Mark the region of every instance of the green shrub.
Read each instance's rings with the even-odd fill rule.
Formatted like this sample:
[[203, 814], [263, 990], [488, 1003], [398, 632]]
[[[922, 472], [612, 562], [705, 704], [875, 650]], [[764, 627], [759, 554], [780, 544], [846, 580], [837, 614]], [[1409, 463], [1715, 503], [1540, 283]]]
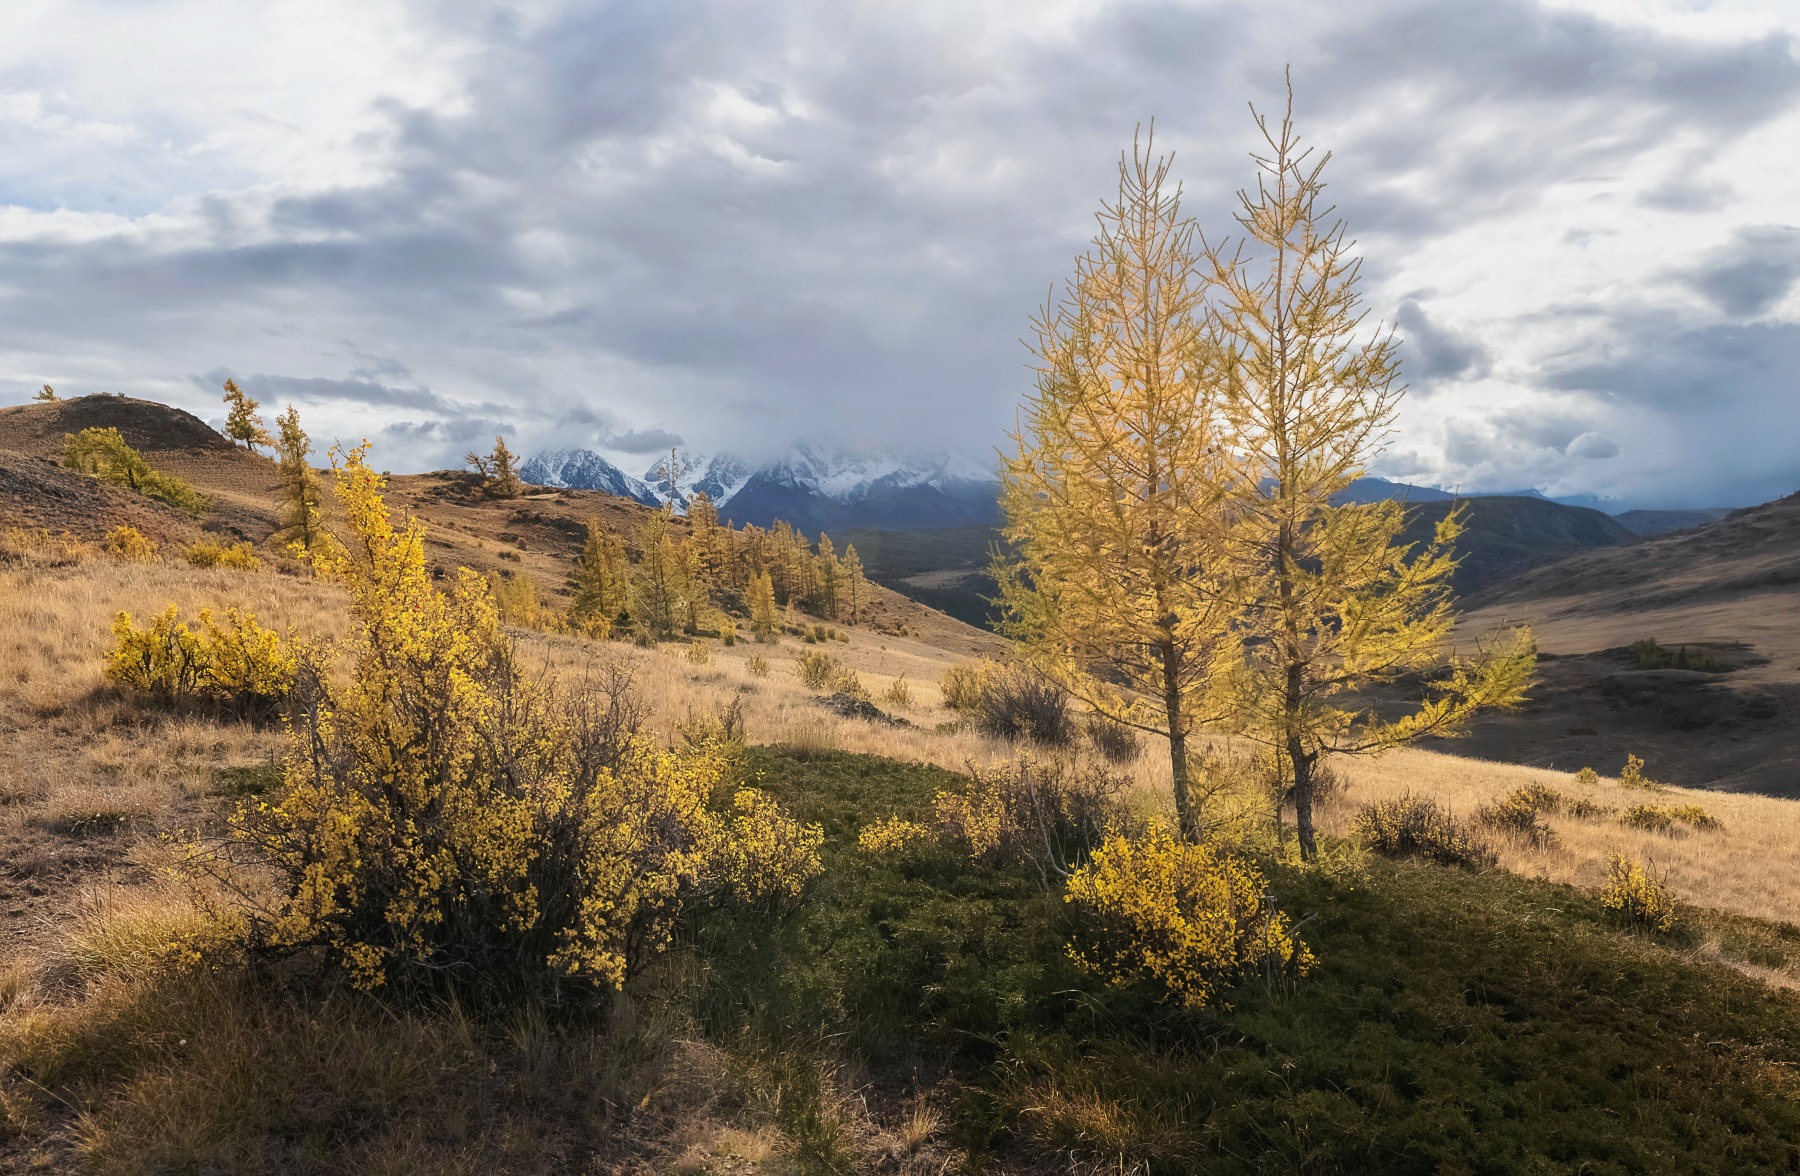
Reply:
[[207, 509], [210, 501], [191, 485], [179, 478], [152, 470], [139, 452], [129, 446], [116, 428], [89, 428], [65, 437], [64, 459], [67, 466], [127, 488], [190, 514], [199, 515]]
[[1352, 823], [1355, 836], [1371, 851], [1390, 857], [1422, 857], [1444, 864], [1476, 869], [1492, 868], [1499, 858], [1491, 847], [1471, 834], [1446, 810], [1430, 799], [1407, 794], [1394, 799], [1362, 805]]

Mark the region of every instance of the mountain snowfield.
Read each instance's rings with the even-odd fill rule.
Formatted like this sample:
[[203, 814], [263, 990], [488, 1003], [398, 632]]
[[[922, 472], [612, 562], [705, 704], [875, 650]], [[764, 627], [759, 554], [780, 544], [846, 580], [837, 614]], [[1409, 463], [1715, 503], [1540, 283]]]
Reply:
[[675, 453], [676, 474], [672, 489], [665, 470], [670, 458], [660, 457], [640, 476], [631, 476], [600, 454], [586, 449], [551, 451], [534, 456], [520, 468], [525, 481], [543, 486], [601, 490], [653, 506], [672, 505], [679, 514], [697, 491], [707, 493], [727, 521], [769, 526], [779, 517], [804, 530], [833, 527], [881, 527], [898, 529], [997, 522], [997, 476], [993, 467], [965, 456], [943, 453], [911, 454], [856, 452], [814, 442], [798, 442], [776, 460], [756, 466], [730, 454]]

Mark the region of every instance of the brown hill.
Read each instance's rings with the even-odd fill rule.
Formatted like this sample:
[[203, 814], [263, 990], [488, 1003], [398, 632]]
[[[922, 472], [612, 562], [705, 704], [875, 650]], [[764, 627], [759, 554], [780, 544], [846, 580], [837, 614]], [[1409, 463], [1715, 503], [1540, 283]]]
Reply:
[[[187, 544], [206, 532], [263, 546], [277, 527], [279, 475], [273, 460], [234, 445], [192, 414], [154, 402], [108, 394], [0, 409], [0, 521], [98, 539], [114, 526], [128, 522], [160, 543]], [[585, 540], [587, 521], [596, 518], [607, 529], [630, 533], [650, 510], [631, 500], [587, 490], [542, 491], [511, 500], [491, 500], [476, 494], [472, 475], [454, 470], [391, 477], [390, 502], [426, 522], [429, 555], [445, 572], [462, 565], [484, 573], [531, 576], [544, 600], [566, 602], [569, 565]], [[65, 435], [88, 427], [116, 427], [154, 468], [180, 476], [213, 498], [213, 507], [198, 520], [60, 466]], [[994, 651], [999, 639], [872, 583], [867, 625], [881, 632], [900, 632], [960, 656]]]
[[[1465, 750], [1521, 762], [1616, 771], [1628, 751], [1650, 759], [1652, 772], [1676, 783], [1800, 795], [1800, 494], [1734, 513], [1712, 524], [1615, 548], [1589, 551], [1523, 572], [1469, 597], [1463, 631], [1476, 634], [1498, 623], [1529, 622], [1546, 657], [1536, 699], [1519, 715], [1485, 722]], [[1659, 659], [1634, 655], [1632, 647], [1648, 639], [1673, 652], [1688, 646], [1688, 667], [1647, 668]]]

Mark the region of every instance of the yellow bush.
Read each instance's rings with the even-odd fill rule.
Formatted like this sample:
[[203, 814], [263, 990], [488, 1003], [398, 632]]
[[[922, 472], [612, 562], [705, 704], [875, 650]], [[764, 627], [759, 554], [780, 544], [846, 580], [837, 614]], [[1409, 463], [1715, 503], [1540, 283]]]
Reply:
[[702, 894], [783, 886], [807, 869], [808, 835], [780, 826], [747, 839], [706, 805], [730, 771], [729, 750], [713, 741], [665, 750], [636, 735], [616, 696], [601, 705], [587, 689], [566, 695], [524, 679], [485, 579], [465, 568], [446, 593], [432, 584], [419, 522], [396, 527], [382, 498], [384, 483], [356, 449], [343, 457], [336, 488], [350, 531], [328, 572], [347, 589], [354, 626], [352, 672], [310, 675], [279, 799], [243, 811], [234, 824], [239, 837], [258, 849], [281, 881], [282, 901], [253, 918], [253, 938], [277, 950], [315, 944], [361, 988], [448, 989], [485, 1002], [547, 987], [617, 988], [669, 945], [684, 914]]
[[1635, 926], [1658, 932], [1666, 932], [1672, 929], [1676, 920], [1674, 901], [1664, 885], [1642, 865], [1615, 851], [1609, 858], [1607, 887], [1602, 894], [1602, 906]]
[[1597, 772], [1590, 766], [1585, 766], [1575, 773], [1575, 782], [1585, 785], [1593, 785], [1598, 783], [1599, 777]]
[[978, 708], [986, 694], [986, 684], [995, 667], [991, 662], [983, 660], [970, 663], [960, 663], [947, 668], [939, 681], [944, 704], [949, 709], [960, 711], [971, 711]]
[[1189, 1008], [1214, 1004], [1223, 988], [1262, 968], [1288, 975], [1304, 975], [1316, 964], [1312, 951], [1292, 933], [1289, 918], [1265, 902], [1266, 880], [1255, 867], [1206, 844], [1181, 843], [1159, 822], [1138, 839], [1109, 834], [1086, 864], [1069, 876], [1065, 900], [1090, 916], [1091, 925], [1082, 942], [1068, 946], [1076, 965], [1120, 987], [1146, 979], [1159, 983], [1171, 997]]
[[719, 859], [719, 879], [727, 893], [738, 902], [752, 907], [799, 897], [807, 882], [823, 871], [819, 851], [823, 841], [823, 829], [815, 824], [802, 825], [786, 816], [778, 804], [761, 790], [737, 789], [733, 802], [736, 813], [729, 825]]
[[189, 546], [185, 552], [185, 557], [191, 566], [202, 568], [214, 568], [254, 572], [260, 570], [261, 564], [250, 543], [242, 542], [228, 546], [208, 541], [202, 541]]
[[754, 677], [765, 678], [770, 675], [770, 666], [766, 659], [757, 654], [752, 654], [746, 659], [745, 666], [748, 672]]
[[1619, 786], [1624, 788], [1654, 790], [1660, 789], [1661, 785], [1645, 776], [1643, 772], [1644, 762], [1641, 758], [1633, 754], [1628, 754], [1626, 763], [1622, 769], [1618, 778]]
[[884, 700], [891, 706], [902, 708], [909, 706], [912, 700], [911, 690], [903, 673], [892, 682], [883, 694]]
[[810, 688], [819, 690], [826, 689], [840, 673], [839, 667], [835, 659], [822, 651], [814, 650], [805, 653], [794, 661], [794, 671], [804, 684]]
[[95, 554], [92, 546], [66, 531], [53, 534], [47, 529], [9, 526], [0, 531], [0, 560], [47, 563], [51, 566], [80, 565]]
[[936, 840], [937, 832], [930, 827], [896, 817], [889, 817], [877, 821], [863, 828], [858, 839], [859, 849], [878, 855], [897, 855]]
[[690, 665], [701, 666], [711, 663], [711, 651], [709, 643], [703, 639], [695, 638], [689, 641], [684, 653], [685, 659]]
[[1684, 824], [1696, 830], [1713, 830], [1722, 828], [1722, 823], [1698, 805], [1670, 805], [1636, 804], [1626, 808], [1620, 817], [1621, 823], [1627, 827], [1656, 832], [1672, 832], [1677, 824]]
[[267, 717], [290, 691], [298, 673], [299, 657], [291, 642], [260, 626], [252, 616], [232, 607], [225, 610], [223, 624], [216, 622], [210, 609], [198, 613], [198, 632], [181, 620], [177, 606], [172, 604], [140, 630], [126, 611], [118, 614], [113, 625], [114, 645], [106, 656], [104, 676], [135, 693], [164, 704], [210, 702], [226, 706], [247, 717]]
[[122, 525], [112, 528], [103, 543], [103, 549], [108, 555], [125, 562], [151, 562], [157, 557], [156, 545], [132, 526]]

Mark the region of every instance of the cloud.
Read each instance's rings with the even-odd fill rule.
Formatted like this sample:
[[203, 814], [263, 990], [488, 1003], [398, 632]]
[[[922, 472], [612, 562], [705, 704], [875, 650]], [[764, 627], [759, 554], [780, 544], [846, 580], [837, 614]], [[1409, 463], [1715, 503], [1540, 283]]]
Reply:
[[[1283, 61], [1294, 63], [1297, 119], [1310, 141], [1333, 150], [1330, 194], [1361, 241], [1368, 306], [1393, 307], [1407, 376], [1424, 395], [1408, 400], [1396, 449], [1421, 479], [1570, 484], [1615, 496], [1659, 492], [1678, 432], [1692, 464], [1730, 469], [1736, 445], [1725, 424], [1687, 411], [1698, 387], [1724, 379], [1772, 414], [1783, 306], [1800, 266], [1780, 221], [1800, 187], [1766, 145], [1800, 130], [1799, 22], [1705, 35], [1518, 0], [1475, 5], [1387, 0], [1349, 7], [1313, 0], [845, 6], [815, 0], [555, 3], [507, 8], [325, 1], [282, 17], [220, 0], [181, 0], [155, 15], [131, 9], [99, 48], [76, 13], [44, 19], [0, 57], [0, 378], [8, 387], [133, 391], [211, 414], [225, 372], [268, 403], [295, 401], [318, 436], [373, 437], [396, 470], [455, 461], [502, 430], [521, 451], [581, 444], [647, 454], [677, 442], [756, 453], [800, 439], [987, 451], [1029, 387], [1026, 319], [1084, 246], [1133, 127], [1151, 118], [1209, 234], [1229, 231], [1230, 192], [1250, 180], [1247, 98], [1276, 109]], [[201, 93], [179, 84], [225, 45], [243, 45], [243, 67]]]
[[1714, 250], [1705, 263], [1690, 277], [1691, 284], [1723, 313], [1740, 318], [1754, 317], [1769, 311], [1791, 291], [1800, 275], [1800, 229], [1785, 225], [1764, 225], [1739, 228], [1729, 243]]
[[626, 432], [608, 437], [606, 443], [610, 448], [628, 453], [637, 454], [653, 453], [672, 448], [685, 446], [685, 442], [680, 435], [666, 430], [653, 428]]
[[1434, 324], [1417, 298], [1408, 298], [1400, 304], [1394, 322], [1407, 346], [1407, 376], [1413, 381], [1429, 385], [1449, 378], [1485, 375], [1491, 364], [1487, 351], [1479, 341], [1471, 336]]

